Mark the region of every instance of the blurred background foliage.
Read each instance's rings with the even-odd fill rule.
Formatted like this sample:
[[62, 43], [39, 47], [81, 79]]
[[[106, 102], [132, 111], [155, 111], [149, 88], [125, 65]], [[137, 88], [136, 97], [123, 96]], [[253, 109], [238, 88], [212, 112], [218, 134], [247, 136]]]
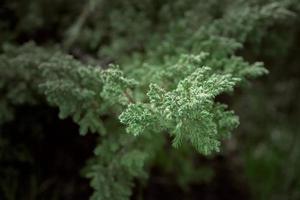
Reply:
[[[283, 5], [288, 9], [290, 17], [277, 23], [270, 22], [264, 32], [253, 30], [238, 53], [250, 62], [263, 61], [270, 73], [239, 90], [232, 96], [221, 96], [222, 101], [226, 101], [240, 117], [240, 124], [232, 139], [225, 141], [225, 147], [221, 154], [209, 157], [203, 157], [191, 151], [189, 147], [173, 150], [166, 146], [157, 156], [148, 180], [144, 182], [137, 182], [132, 199], [161, 199], [165, 198], [182, 199], [300, 199], [300, 104], [300, 58], [299, 54], [300, 38], [300, 2], [296, 0], [269, 1], [251, 0], [246, 3], [260, 6], [272, 2], [274, 6]], [[132, 0], [128, 1], [82, 0], [3, 0], [0, 4], [0, 46], [10, 44], [19, 45], [31, 41], [44, 46], [58, 46], [84, 62], [105, 65], [116, 62], [126, 63], [130, 59], [142, 60], [145, 52], [149, 54], [159, 54], [172, 48], [163, 46], [171, 43], [179, 46], [188, 32], [184, 31], [187, 24], [209, 23], [214, 20], [221, 18], [228, 9], [244, 9], [240, 6], [244, 1], [217, 0], [201, 1], [196, 3], [192, 0], [179, 1], [163, 0]], [[94, 134], [82, 137], [77, 134], [78, 127], [70, 120], [57, 120], [57, 109], [49, 108], [42, 99], [39, 103], [17, 105], [14, 120], [0, 126], [0, 199], [8, 200], [21, 199], [27, 200], [38, 199], [86, 199], [92, 194], [87, 180], [79, 176], [79, 172], [83, 167], [86, 160], [92, 155], [96, 140]], [[183, 13], [192, 15], [187, 22], [182, 19], [182, 26], [172, 22], [181, 20]], [[170, 43], [161, 43], [162, 38]], [[229, 35], [231, 27], [227, 23]], [[233, 16], [234, 21], [240, 19]], [[186, 162], [189, 158], [193, 163]]]
[[[248, 60], [257, 59], [262, 60], [270, 72], [270, 74], [249, 87], [248, 91], [244, 90], [240, 96], [235, 100], [234, 105], [240, 117], [241, 125], [237, 132], [241, 151], [241, 157], [244, 162], [245, 172], [251, 187], [261, 199], [300, 199], [299, 182], [300, 173], [299, 166], [300, 151], [299, 146], [300, 141], [299, 134], [299, 120], [300, 112], [299, 108], [300, 74], [299, 65], [300, 61], [299, 54], [300, 35], [299, 22], [299, 16], [289, 23], [278, 26], [272, 27], [263, 39], [261, 43], [254, 47], [250, 45], [251, 52], [241, 52]], [[299, 7], [293, 7], [296, 13]]]

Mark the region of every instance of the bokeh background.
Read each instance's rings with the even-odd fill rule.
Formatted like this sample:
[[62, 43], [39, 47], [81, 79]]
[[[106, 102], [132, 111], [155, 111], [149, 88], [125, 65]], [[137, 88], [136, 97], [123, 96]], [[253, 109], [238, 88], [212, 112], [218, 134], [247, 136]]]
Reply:
[[[221, 153], [208, 157], [197, 155], [184, 154], [184, 147], [180, 154], [176, 151], [162, 152], [151, 170], [149, 178], [146, 183], [136, 182], [132, 199], [241, 199], [300, 199], [300, 52], [300, 1], [275, 1], [286, 4], [291, 16], [287, 19], [270, 25], [262, 36], [255, 35], [248, 37], [243, 48], [236, 53], [250, 62], [260, 61], [264, 62], [269, 74], [247, 83], [243, 88], [239, 88], [230, 96], [221, 96], [220, 100], [228, 103], [240, 118], [240, 127], [234, 131], [232, 138], [225, 141]], [[30, 41], [45, 47], [55, 45], [62, 46], [68, 52], [84, 62], [97, 62], [104, 65], [116, 61], [134, 51], [143, 51], [143, 44], [151, 32], [146, 31], [154, 27], [145, 19], [155, 16], [161, 5], [172, 2], [167, 0], [139, 1], [126, 1], [42, 0], [2, 0], [0, 4], [0, 45], [11, 44], [20, 45]], [[92, 192], [88, 181], [79, 174], [87, 159], [93, 155], [93, 150], [96, 144], [96, 136], [92, 134], [83, 137], [78, 135], [78, 127], [71, 119], [61, 120], [57, 117], [58, 110], [42, 101], [35, 105], [17, 105], [14, 119], [0, 125], [0, 200], [22, 199], [27, 200], [43, 199], [48, 200], [75, 200], [88, 199]], [[208, 0], [198, 4], [201, 17], [219, 18], [233, 1]], [[197, 170], [190, 171], [189, 164], [178, 171], [176, 165], [188, 162], [192, 160]], [[158, 24], [171, 23], [155, 17], [152, 19]], [[196, 1], [186, 0], [181, 4], [194, 5]], [[257, 4], [264, 4], [272, 1], [252, 1]], [[180, 17], [181, 10], [174, 12]]]

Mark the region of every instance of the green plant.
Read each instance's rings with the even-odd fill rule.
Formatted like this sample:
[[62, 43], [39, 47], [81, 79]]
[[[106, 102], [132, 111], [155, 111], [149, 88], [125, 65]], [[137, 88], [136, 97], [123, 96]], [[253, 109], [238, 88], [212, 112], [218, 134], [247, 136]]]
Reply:
[[[163, 148], [170, 143], [177, 149], [190, 144], [195, 149], [189, 148], [186, 154], [193, 154], [194, 149], [201, 154], [208, 156], [221, 150], [221, 141], [228, 138], [239, 123], [238, 117], [228, 107], [225, 103], [217, 100], [220, 95], [233, 93], [234, 88], [246, 85], [248, 80], [268, 73], [261, 62], [248, 63], [238, 52], [247, 42], [256, 43], [266, 34], [267, 28], [294, 15], [287, 9], [294, 1], [277, 1], [273, 2], [247, 1], [222, 2], [216, 1], [146, 1], [104, 1], [90, 0], [83, 9], [75, 23], [67, 19], [56, 26], [60, 27], [67, 23], [68, 28], [57, 34], [62, 38], [61, 42], [62, 46], [53, 45], [51, 40], [37, 45], [33, 41], [20, 46], [9, 44], [4, 44], [0, 58], [0, 90], [2, 95], [0, 102], [0, 123], [5, 123], [13, 118], [16, 107], [23, 104], [35, 105], [46, 101], [49, 105], [59, 107], [59, 117], [63, 119], [70, 117], [80, 126], [79, 134], [98, 133], [99, 140], [94, 152], [94, 157], [90, 159], [82, 173], [90, 179], [94, 192], [91, 199], [129, 199], [135, 179], [144, 180], [147, 176], [147, 171], [156, 160]], [[72, 56], [67, 53], [79, 47], [85, 52], [90, 52], [91, 56], [83, 54]], [[15, 37], [5, 42], [12, 43], [26, 31], [21, 23]], [[33, 29], [38, 29], [42, 23], [47, 24], [46, 18], [40, 18], [44, 20], [35, 22]], [[30, 5], [43, 8], [39, 1], [33, 1]], [[37, 16], [30, 16], [37, 20], [40, 14], [37, 10]], [[59, 7], [60, 3], [55, 1], [55, 5]], [[189, 165], [191, 171], [196, 169]], [[99, 14], [98, 9], [104, 10]]]

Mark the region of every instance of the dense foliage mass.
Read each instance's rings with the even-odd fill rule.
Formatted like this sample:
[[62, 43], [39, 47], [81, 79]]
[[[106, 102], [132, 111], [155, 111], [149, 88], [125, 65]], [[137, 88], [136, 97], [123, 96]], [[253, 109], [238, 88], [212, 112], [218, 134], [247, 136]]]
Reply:
[[[300, 107], [294, 104], [298, 99], [295, 95], [300, 83], [296, 76], [288, 81], [275, 82], [282, 72], [299, 74], [299, 70], [291, 73], [281, 67], [294, 66], [300, 62], [294, 56], [295, 41], [299, 41], [299, 22], [298, 13], [300, 5], [296, 0], [237, 0], [233, 1], [151, 0], [110, 1], [92, 0], [87, 1], [33, 0], [3, 1], [0, 10], [1, 51], [0, 60], [0, 161], [4, 163], [0, 168], [0, 197], [9, 200], [20, 199], [48, 199], [38, 184], [44, 181], [33, 177], [27, 193], [21, 189], [21, 176], [10, 162], [31, 163], [30, 152], [25, 157], [26, 145], [19, 141], [20, 149], [13, 147], [15, 138], [9, 132], [18, 132], [14, 126], [24, 105], [30, 108], [46, 105], [59, 108], [59, 119], [70, 119], [77, 124], [81, 135], [93, 133], [97, 134], [94, 154], [86, 163], [81, 175], [90, 179], [90, 185], [93, 189], [92, 200], [126, 200], [141, 193], [132, 191], [139, 185], [145, 185], [151, 168], [155, 167], [175, 172], [175, 182], [183, 188], [194, 182], [209, 181], [207, 169], [195, 164], [196, 157], [205, 156], [212, 157], [223, 149], [222, 144], [226, 140], [225, 149], [236, 148], [244, 165], [244, 170], [251, 189], [261, 199], [281, 198], [290, 193], [289, 199], [300, 199], [300, 193], [295, 189], [300, 187], [297, 157], [300, 153], [297, 147], [299, 131], [296, 120]], [[230, 139], [232, 131], [239, 126], [239, 118], [230, 107], [235, 107], [241, 116], [242, 124], [239, 130], [245, 139], [237, 137]], [[265, 85], [258, 83], [251, 87], [249, 80], [269, 73], [271, 78]], [[277, 187], [276, 173], [287, 173], [283, 190], [271, 190]], [[284, 155], [291, 155], [289, 162], [292, 170], [281, 171]], [[289, 112], [276, 112], [277, 107], [286, 109], [289, 104], [293, 110], [293, 121], [286, 118]], [[60, 194], [54, 194], [51, 199], [68, 199]], [[32, 123], [32, 130], [40, 131], [39, 125]], [[239, 150], [231, 142], [244, 144]], [[254, 140], [259, 140], [260, 147], [254, 147]], [[261, 61], [266, 61], [266, 69]], [[283, 91], [289, 88], [288, 95]], [[281, 92], [285, 99], [280, 99]], [[281, 29], [291, 29], [286, 32]], [[271, 92], [269, 97], [265, 92]], [[266, 125], [264, 120], [270, 120]]]

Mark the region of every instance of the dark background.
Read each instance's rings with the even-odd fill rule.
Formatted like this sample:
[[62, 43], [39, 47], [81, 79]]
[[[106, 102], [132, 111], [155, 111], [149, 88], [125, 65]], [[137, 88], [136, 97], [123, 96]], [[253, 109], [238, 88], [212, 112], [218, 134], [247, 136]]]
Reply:
[[[199, 155], [194, 161], [198, 164], [209, 168], [208, 173], [214, 173], [211, 177], [197, 183], [192, 183], [186, 188], [182, 188], [174, 179], [172, 172], [167, 172], [159, 166], [153, 166], [146, 187], [141, 186], [137, 179], [132, 199], [138, 199], [142, 198], [146, 200], [159, 199], [206, 199], [210, 200], [223, 199], [300, 199], [300, 130], [299, 126], [300, 120], [300, 65], [299, 47], [300, 43], [300, 18], [296, 15], [289, 23], [272, 25], [258, 44], [249, 40], [238, 53], [251, 62], [259, 60], [264, 62], [270, 73], [266, 76], [261, 77], [242, 89], [236, 89], [234, 96], [222, 96], [218, 98], [229, 104], [240, 118], [240, 125], [230, 140], [224, 142], [225, 146], [221, 154], [206, 158]], [[20, 199], [63, 199], [67, 200], [88, 199], [92, 192], [88, 180], [80, 176], [80, 170], [85, 166], [85, 161], [93, 155], [93, 150], [96, 144], [96, 135], [79, 136], [78, 127], [71, 119], [61, 120], [57, 117], [58, 110], [43, 103], [34, 106], [30, 105], [17, 106], [14, 120], [4, 124], [0, 128], [0, 199], [5, 200], [3, 193], [10, 194], [11, 198], [6, 200]], [[4, 0], [0, 5], [0, 43], [12, 43], [18, 45], [33, 40], [39, 45], [66, 44], [68, 52], [83, 61], [96, 57], [98, 47], [110, 42], [106, 40], [91, 48], [84, 41], [76, 42], [69, 46], [65, 42], [65, 30], [77, 17], [82, 9], [83, 1], [29, 1], [18, 1]], [[102, 58], [101, 62], [109, 62], [110, 58]], [[300, 10], [296, 7], [292, 9], [296, 14]], [[95, 28], [91, 22], [91, 29]]]

